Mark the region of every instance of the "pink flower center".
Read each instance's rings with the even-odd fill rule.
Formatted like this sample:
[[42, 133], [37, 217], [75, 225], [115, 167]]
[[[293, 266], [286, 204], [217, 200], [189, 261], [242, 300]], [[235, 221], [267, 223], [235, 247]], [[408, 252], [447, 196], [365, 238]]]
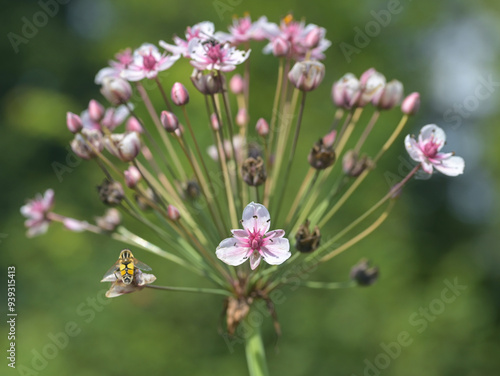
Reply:
[[222, 60], [224, 56], [223, 52], [221, 50], [221, 45], [219, 44], [211, 45], [207, 43], [207, 44], [204, 45], [209, 47], [206, 50], [206, 55], [209, 60], [213, 63], [215, 63]]
[[152, 52], [148, 55], [143, 56], [143, 65], [146, 70], [150, 71], [155, 69], [156, 61], [156, 59], [152, 56]]
[[253, 233], [249, 233], [248, 240], [249, 247], [253, 249], [255, 251], [259, 251], [260, 249], [263, 245], [264, 241], [263, 237], [261, 233], [257, 231], [258, 232]]
[[423, 152], [427, 157], [432, 158], [436, 156], [441, 145], [440, 143], [435, 141], [433, 135], [432, 135], [429, 141], [426, 142], [421, 148]]

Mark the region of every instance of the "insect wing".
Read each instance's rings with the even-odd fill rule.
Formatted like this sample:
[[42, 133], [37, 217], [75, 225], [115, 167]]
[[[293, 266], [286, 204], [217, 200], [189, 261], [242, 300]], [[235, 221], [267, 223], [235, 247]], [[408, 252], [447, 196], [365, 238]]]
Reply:
[[140, 261], [135, 258], [134, 259], [134, 265], [138, 268], [144, 271], [151, 271], [152, 269], [151, 267], [144, 263]]
[[119, 268], [120, 260], [118, 260], [104, 275], [101, 282], [113, 282], [117, 280], [116, 274], [119, 270]]

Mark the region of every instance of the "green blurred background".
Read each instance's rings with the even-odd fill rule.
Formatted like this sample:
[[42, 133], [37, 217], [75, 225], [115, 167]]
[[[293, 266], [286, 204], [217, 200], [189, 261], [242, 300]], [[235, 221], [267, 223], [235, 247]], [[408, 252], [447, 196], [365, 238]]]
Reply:
[[[56, 192], [56, 212], [89, 220], [105, 211], [95, 192], [102, 175], [92, 163], [81, 163], [58, 180], [51, 165], [55, 162], [65, 163], [70, 135], [65, 126], [65, 111], [80, 112], [92, 97], [105, 103], [93, 81], [95, 73], [120, 49], [139, 46], [143, 42], [169, 41], [174, 33], [182, 35], [186, 27], [207, 19], [215, 23], [217, 30], [225, 30], [233, 15], [249, 11], [254, 19], [264, 14], [275, 23], [289, 11], [327, 29], [327, 38], [334, 42], [326, 54], [326, 76], [322, 86], [308, 97], [303, 136], [299, 151], [304, 157], [313, 141], [327, 131], [334, 112], [330, 99], [331, 84], [348, 70], [358, 75], [372, 66], [390, 78], [402, 80], [406, 92], [419, 91], [423, 99], [420, 113], [408, 123], [408, 133], [433, 122], [447, 130], [449, 148], [466, 159], [466, 174], [457, 178], [435, 176], [429, 181], [412, 181], [384, 226], [374, 234], [316, 271], [313, 280], [346, 281], [351, 266], [365, 256], [381, 268], [381, 279], [371, 288], [328, 291], [302, 289], [286, 292], [286, 300], [277, 307], [283, 333], [275, 352], [275, 337], [270, 319], [264, 323], [264, 336], [271, 375], [454, 375], [483, 376], [500, 374], [499, 218], [497, 194], [500, 184], [498, 108], [500, 4], [496, 1], [401, 1], [397, 12], [365, 45], [347, 58], [340, 46], [356, 46], [355, 36], [388, 7], [391, 1], [291, 1], [282, 4], [258, 0], [185, 1], [122, 1], [72, 0], [60, 6], [41, 28], [15, 51], [7, 37], [8, 31], [22, 36], [23, 16], [30, 20], [42, 9], [36, 1], [3, 2], [1, 21], [3, 40], [1, 47], [1, 155], [0, 236], [2, 285], [1, 306], [6, 307], [6, 266], [16, 265], [17, 301], [17, 370], [9, 370], [4, 356], [0, 374], [61, 375], [246, 375], [243, 346], [235, 346], [232, 353], [217, 332], [223, 300], [219, 297], [147, 291], [111, 300], [101, 298], [107, 286], [98, 282], [123, 245], [94, 235], [70, 233], [56, 224], [43, 237], [27, 240], [19, 209], [25, 199], [52, 186]], [[323, 229], [323, 234], [334, 233], [387, 191], [384, 172], [398, 174], [399, 156], [406, 157], [401, 138], [361, 190], [349, 202], [331, 228]], [[261, 44], [252, 45], [252, 122], [269, 112], [278, 61], [260, 54]], [[209, 284], [141, 251], [141, 260], [152, 266], [162, 284], [203, 287]], [[398, 121], [398, 110], [382, 115], [368, 151], [374, 152]], [[161, 77], [166, 86], [180, 80], [196, 96], [188, 79], [191, 70], [184, 61]], [[442, 303], [441, 291], [455, 279], [467, 288], [451, 303]], [[64, 331], [68, 323], [77, 327], [77, 334], [56, 352], [51, 337]], [[412, 342], [396, 355], [393, 343], [406, 331]], [[438, 314], [411, 325], [423, 307]], [[202, 119], [203, 110], [199, 99], [191, 109], [192, 116]], [[23, 374], [20, 365], [33, 369], [33, 360], [41, 370]], [[36, 354], [45, 352], [52, 358], [41, 364]], [[2, 351], [8, 350], [6, 330], [2, 330]], [[393, 358], [385, 355], [384, 345], [388, 345]], [[478, 99], [477, 87], [485, 94]], [[296, 175], [294, 185], [303, 178]], [[375, 369], [368, 364], [384, 365]]]

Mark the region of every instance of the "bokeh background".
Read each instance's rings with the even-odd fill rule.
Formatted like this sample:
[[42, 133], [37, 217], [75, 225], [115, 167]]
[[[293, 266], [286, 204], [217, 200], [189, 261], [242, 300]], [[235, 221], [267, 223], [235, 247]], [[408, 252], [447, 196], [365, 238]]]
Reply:
[[[466, 174], [455, 179], [436, 175], [429, 181], [412, 181], [389, 218], [377, 232], [316, 271], [313, 280], [346, 281], [351, 266], [365, 256], [381, 269], [381, 279], [372, 287], [332, 291], [302, 289], [287, 292], [285, 301], [277, 307], [283, 333], [275, 351], [275, 337], [270, 319], [264, 323], [264, 336], [271, 375], [451, 375], [484, 376], [500, 374], [499, 217], [500, 164], [498, 119], [500, 78], [500, 4], [496, 1], [401, 1], [389, 20], [361, 47], [355, 36], [394, 1], [291, 1], [280, 3], [257, 0], [186, 1], [72, 0], [58, 6], [45, 24], [15, 49], [6, 34], [10, 32], [23, 36], [23, 16], [30, 20], [43, 8], [35, 1], [2, 2], [1, 23], [2, 28], [0, 99], [1, 117], [0, 220], [1, 310], [6, 308], [6, 266], [16, 265], [17, 303], [17, 370], [10, 370], [4, 356], [0, 374], [100, 376], [105, 375], [243, 375], [247, 374], [243, 346], [235, 346], [232, 352], [217, 332], [223, 303], [221, 297], [145, 291], [109, 301], [101, 298], [107, 286], [98, 282], [122, 244], [90, 234], [73, 234], [56, 224], [42, 237], [27, 240], [19, 208], [27, 198], [52, 186], [56, 192], [56, 212], [89, 220], [105, 211], [94, 190], [103, 177], [92, 163], [80, 163], [58, 180], [52, 163], [66, 164], [70, 135], [65, 126], [65, 111], [80, 112], [92, 97], [104, 101], [93, 81], [94, 75], [119, 50], [162, 39], [169, 41], [174, 33], [182, 35], [186, 27], [207, 19], [215, 23], [217, 30], [225, 30], [234, 15], [249, 11], [255, 20], [263, 14], [276, 23], [288, 12], [327, 28], [332, 45], [326, 54], [326, 77], [321, 87], [309, 96], [300, 151], [304, 157], [312, 142], [327, 130], [334, 112], [330, 97], [331, 84], [348, 70], [358, 75], [371, 66], [388, 76], [403, 81], [406, 93], [420, 91], [422, 99], [421, 112], [407, 124], [408, 133], [433, 122], [447, 130], [449, 148], [466, 159]], [[383, 173], [398, 173], [401, 157], [406, 157], [401, 138], [361, 190], [348, 203], [331, 227], [323, 229], [323, 234], [333, 233], [386, 192], [388, 186]], [[278, 61], [260, 53], [262, 44], [252, 45], [252, 122], [269, 112]], [[142, 251], [140, 259], [153, 267], [163, 284], [206, 287], [206, 283]], [[370, 142], [374, 152], [399, 119], [398, 110], [383, 115]], [[180, 80], [195, 95], [188, 78], [191, 68], [184, 62], [161, 77], [166, 86]], [[439, 303], [447, 281], [465, 286], [451, 303]], [[55, 351], [51, 343], [70, 324], [79, 333]], [[392, 343], [406, 331], [412, 343], [395, 353]], [[2, 319], [2, 353], [7, 347], [5, 315]], [[348, 44], [358, 49], [349, 56], [341, 49]], [[393, 349], [393, 357], [384, 356], [384, 344]], [[191, 113], [203, 112], [200, 102], [191, 108]], [[43, 351], [51, 357], [45, 363], [38, 358]], [[303, 176], [296, 175], [293, 184], [299, 183]]]

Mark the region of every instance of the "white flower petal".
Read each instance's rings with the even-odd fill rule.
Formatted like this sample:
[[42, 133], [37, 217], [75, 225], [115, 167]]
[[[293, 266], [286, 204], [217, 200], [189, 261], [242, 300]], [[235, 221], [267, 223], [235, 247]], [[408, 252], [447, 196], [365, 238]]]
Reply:
[[229, 265], [236, 266], [241, 264], [248, 259], [248, 254], [251, 248], [242, 247], [238, 245], [237, 239], [233, 238], [227, 238], [219, 244], [216, 250], [216, 254], [218, 258], [224, 262]]
[[258, 266], [259, 265], [262, 258], [262, 256], [257, 252], [255, 252], [251, 254], [250, 259], [250, 266], [252, 270], [255, 270]]
[[242, 218], [243, 219], [242, 224], [245, 229], [252, 232], [258, 231], [262, 233], [266, 233], [269, 229], [270, 225], [270, 214], [265, 206], [257, 203], [252, 202], [248, 204], [244, 210]]
[[441, 145], [438, 150], [445, 144], [446, 138], [445, 132], [441, 128], [434, 124], [430, 124], [423, 127], [420, 132], [419, 139], [420, 143], [422, 144], [431, 140], [432, 139], [434, 143]]
[[417, 141], [412, 137], [408, 134], [405, 139], [405, 147], [408, 153], [412, 159], [418, 162], [421, 162], [424, 158], [423, 159], [423, 154], [421, 150], [418, 145]]
[[428, 160], [425, 159], [421, 161], [422, 168], [426, 173], [431, 174], [433, 173], [433, 164], [428, 161]]
[[248, 233], [246, 230], [236, 229], [232, 230], [231, 229], [232, 234], [236, 237], [241, 238], [247, 238], [249, 234]]
[[434, 167], [440, 172], [448, 176], [457, 176], [463, 174], [465, 163], [463, 157], [454, 156], [447, 159], [444, 159], [438, 163], [434, 164]]
[[271, 265], [279, 265], [286, 261], [291, 255], [289, 241], [285, 238], [274, 238], [271, 244], [267, 244], [266, 246], [261, 248], [262, 256], [267, 263]]

